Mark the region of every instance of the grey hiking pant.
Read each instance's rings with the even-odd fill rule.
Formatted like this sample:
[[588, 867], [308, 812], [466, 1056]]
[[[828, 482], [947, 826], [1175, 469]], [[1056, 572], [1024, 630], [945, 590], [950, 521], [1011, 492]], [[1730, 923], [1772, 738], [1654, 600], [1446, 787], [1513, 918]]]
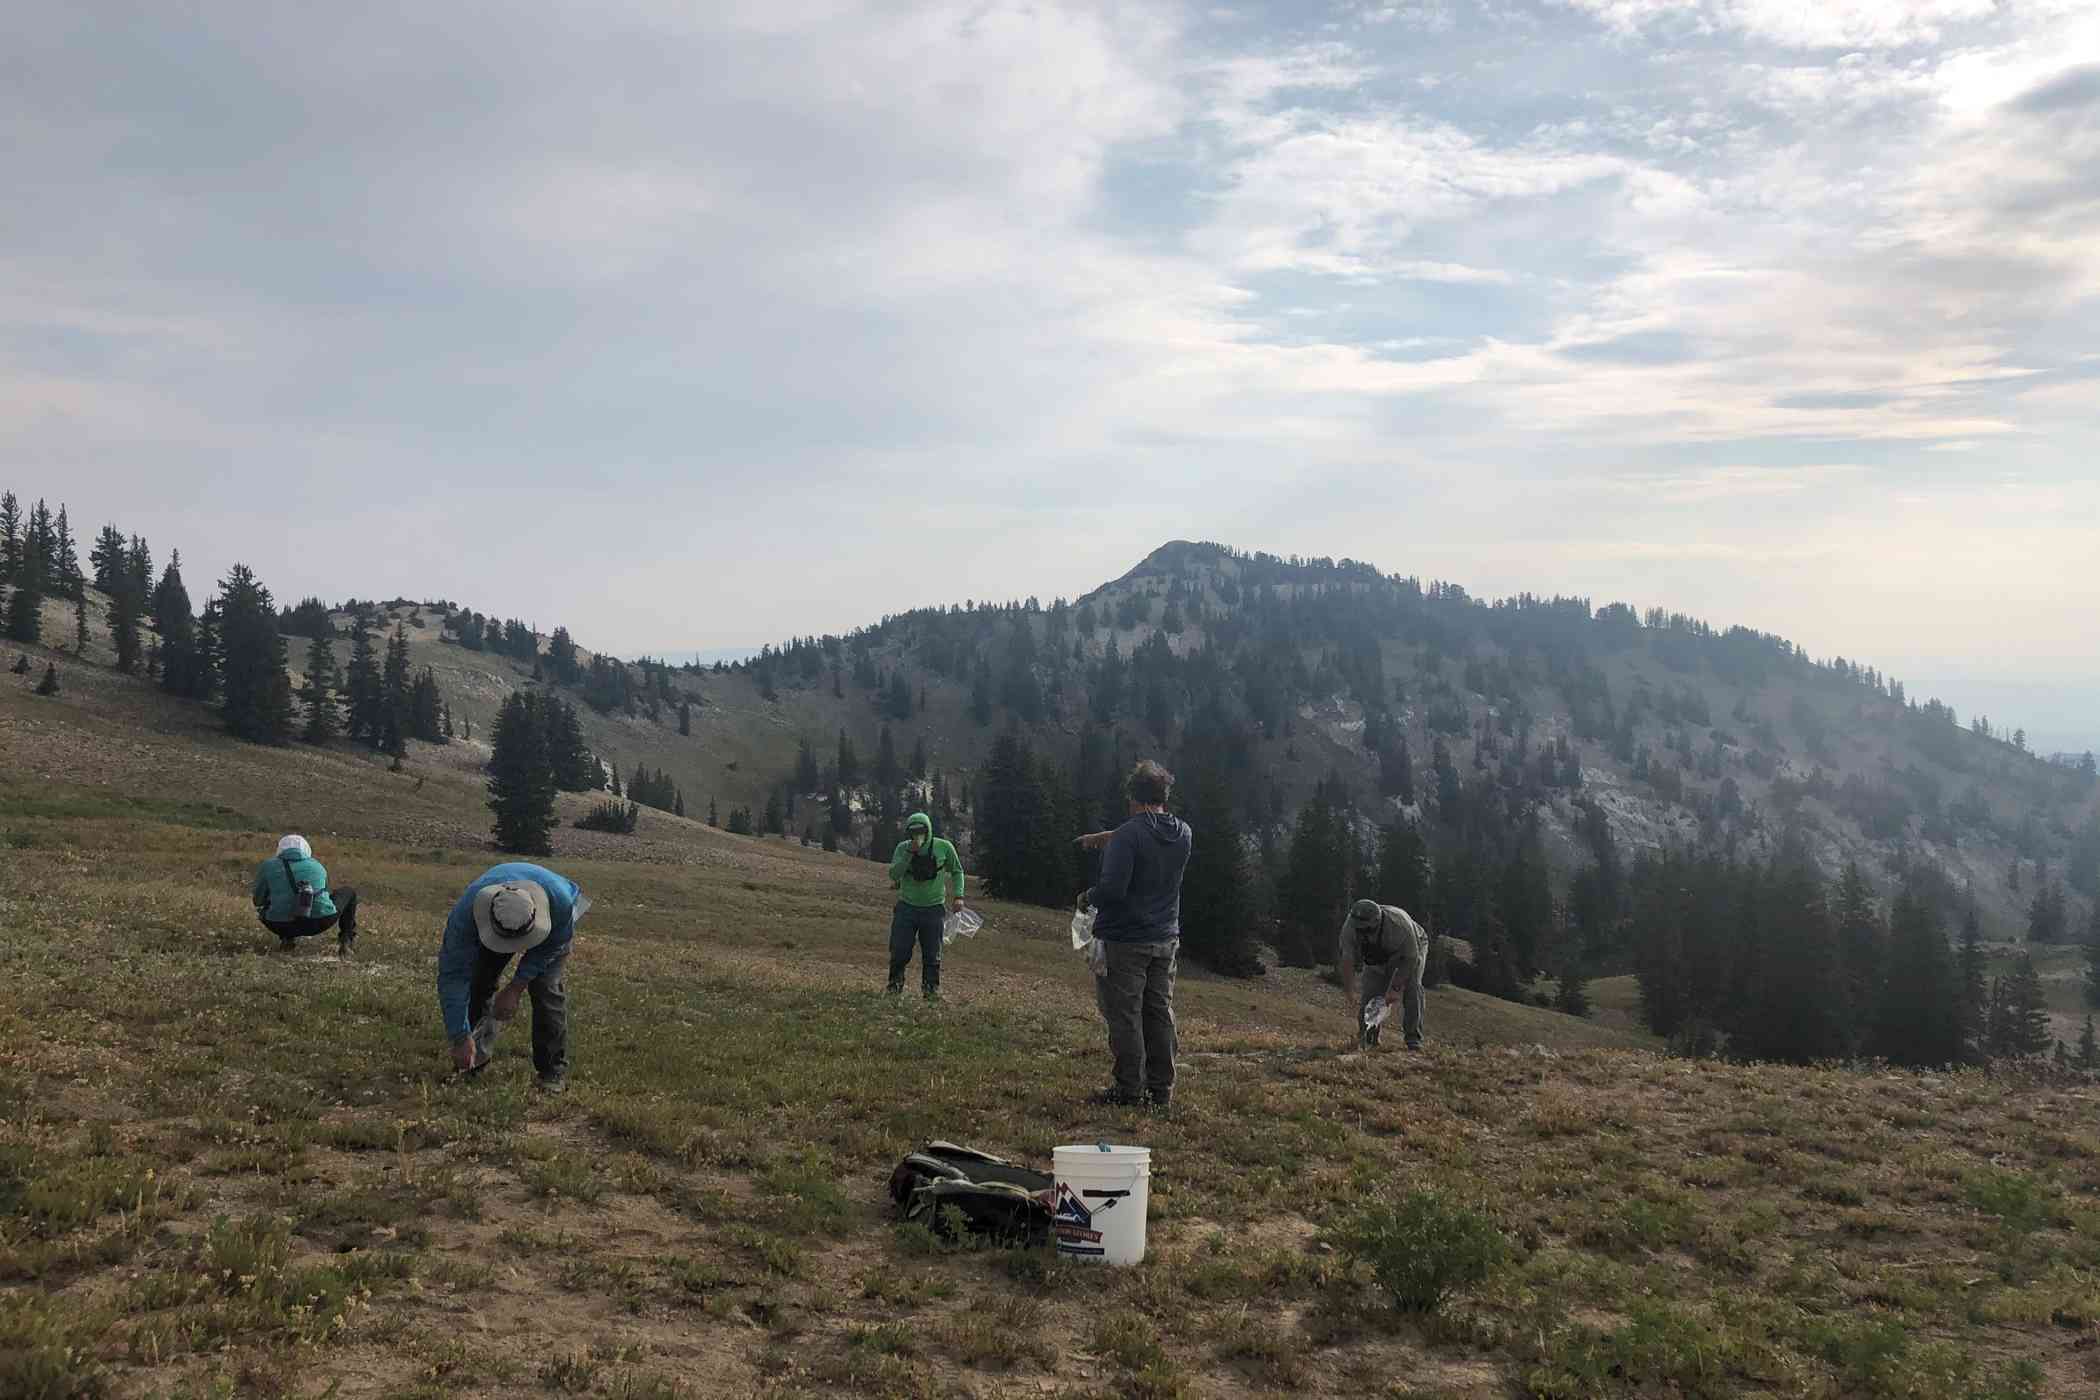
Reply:
[[1107, 1028], [1114, 1062], [1114, 1086], [1119, 1095], [1136, 1101], [1142, 1093], [1163, 1104], [1170, 1099], [1175, 1081], [1176, 1028], [1173, 1000], [1179, 938], [1143, 943], [1102, 942], [1106, 968], [1097, 977], [1097, 1000]]
[[[542, 1079], [565, 1077], [569, 1066], [566, 984], [566, 952], [539, 977], [526, 984], [532, 1005], [531, 1043], [535, 1070]], [[471, 987], [469, 1006], [469, 1025], [479, 1025], [513, 956], [481, 948]]]
[[893, 992], [901, 991], [915, 947], [920, 954], [922, 990], [928, 997], [937, 994], [940, 988], [945, 905], [914, 906], [900, 900], [895, 906], [890, 934], [890, 959], [888, 989]]
[[1400, 1003], [1405, 1044], [1412, 1050], [1422, 1045], [1424, 1015], [1423, 976], [1426, 965], [1426, 954], [1418, 959], [1397, 955], [1384, 964], [1364, 964], [1360, 980], [1362, 995], [1357, 1009], [1360, 1016], [1362, 1002], [1387, 995], [1396, 983], [1402, 984]]

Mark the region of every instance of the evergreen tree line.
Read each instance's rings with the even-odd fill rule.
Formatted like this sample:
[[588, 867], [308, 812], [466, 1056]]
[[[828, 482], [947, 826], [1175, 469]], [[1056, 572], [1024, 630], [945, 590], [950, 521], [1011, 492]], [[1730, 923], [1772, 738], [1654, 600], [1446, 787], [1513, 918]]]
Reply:
[[1681, 1046], [1710, 1051], [1724, 1035], [1730, 1055], [1805, 1063], [1870, 1055], [1909, 1066], [1942, 1066], [2045, 1053], [2052, 1045], [2041, 983], [2030, 956], [2023, 954], [2011, 976], [1986, 981], [1980, 924], [1972, 909], [1964, 919], [1958, 947], [1952, 946], [1937, 894], [1909, 879], [1884, 909], [1855, 864], [1831, 887], [1803, 851], [1791, 845], [1768, 862], [1737, 862], [1717, 854], [1669, 853], [1636, 861], [1627, 878], [1626, 923], [1646, 1024]]
[[[41, 602], [46, 597], [72, 598], [76, 605], [76, 650], [86, 649], [86, 584], [105, 594], [116, 669], [153, 678], [172, 696], [220, 703], [229, 733], [256, 743], [282, 744], [294, 736], [320, 744], [347, 733], [399, 757], [409, 737], [442, 744], [452, 733], [451, 715], [429, 668], [411, 673], [405, 631], [397, 626], [382, 663], [374, 654], [367, 613], [354, 613], [349, 675], [340, 675], [331, 644], [336, 633], [325, 606], [311, 597], [280, 614], [268, 590], [245, 565], [236, 564], [200, 614], [194, 611], [176, 550], [155, 582], [151, 550], [144, 538], [105, 524], [90, 549], [87, 574], [77, 562], [64, 506], [54, 517], [42, 501], [25, 516], [12, 492], [0, 493], [0, 581], [9, 585], [8, 634], [14, 641], [42, 641]], [[295, 693], [289, 675], [286, 637], [310, 636], [303, 686]]]

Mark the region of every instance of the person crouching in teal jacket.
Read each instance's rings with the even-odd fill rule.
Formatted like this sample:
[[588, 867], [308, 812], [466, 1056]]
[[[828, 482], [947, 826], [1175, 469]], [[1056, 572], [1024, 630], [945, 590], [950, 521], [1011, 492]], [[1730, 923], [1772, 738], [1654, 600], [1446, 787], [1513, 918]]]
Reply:
[[297, 940], [338, 929], [338, 956], [351, 958], [357, 933], [357, 893], [349, 887], [330, 889], [327, 870], [313, 856], [310, 844], [302, 835], [288, 834], [279, 841], [276, 855], [260, 864], [251, 887], [251, 898], [263, 925], [279, 937], [281, 950], [292, 951]]
[[891, 925], [888, 994], [900, 994], [916, 942], [921, 957], [923, 994], [928, 1001], [939, 999], [944, 913], [962, 910], [966, 879], [954, 845], [946, 839], [934, 836], [929, 815], [914, 812], [906, 822], [907, 839], [896, 847], [889, 869], [890, 880], [900, 893]]

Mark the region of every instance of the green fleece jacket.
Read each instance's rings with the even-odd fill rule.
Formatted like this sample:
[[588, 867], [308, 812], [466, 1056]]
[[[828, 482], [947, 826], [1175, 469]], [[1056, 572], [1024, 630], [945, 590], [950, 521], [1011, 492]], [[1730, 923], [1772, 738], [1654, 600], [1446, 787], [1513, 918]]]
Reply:
[[[896, 847], [889, 870], [891, 880], [898, 888], [902, 902], [915, 907], [942, 906], [947, 896], [946, 886], [952, 885], [953, 897], [961, 899], [965, 891], [965, 875], [954, 845], [946, 839], [931, 835], [931, 820], [925, 813], [914, 813], [907, 821], [907, 838]], [[930, 849], [937, 866], [935, 876], [923, 881], [912, 879], [909, 868], [914, 853], [909, 836], [917, 831], [929, 833]]]

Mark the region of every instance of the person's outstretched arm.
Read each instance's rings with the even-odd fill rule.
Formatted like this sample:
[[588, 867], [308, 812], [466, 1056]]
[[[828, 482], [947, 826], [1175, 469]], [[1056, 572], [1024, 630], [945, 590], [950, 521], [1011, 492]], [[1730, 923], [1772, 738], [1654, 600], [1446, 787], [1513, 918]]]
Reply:
[[1094, 908], [1122, 903], [1126, 899], [1134, 868], [1134, 850], [1135, 836], [1119, 828], [1108, 843], [1103, 858], [1100, 876], [1094, 886], [1087, 891], [1085, 903]]
[[462, 897], [455, 905], [447, 919], [438, 956], [437, 989], [445, 1028], [449, 1039], [456, 1044], [473, 1031], [468, 1015], [473, 976], [479, 948], [473, 929], [470, 898]]

